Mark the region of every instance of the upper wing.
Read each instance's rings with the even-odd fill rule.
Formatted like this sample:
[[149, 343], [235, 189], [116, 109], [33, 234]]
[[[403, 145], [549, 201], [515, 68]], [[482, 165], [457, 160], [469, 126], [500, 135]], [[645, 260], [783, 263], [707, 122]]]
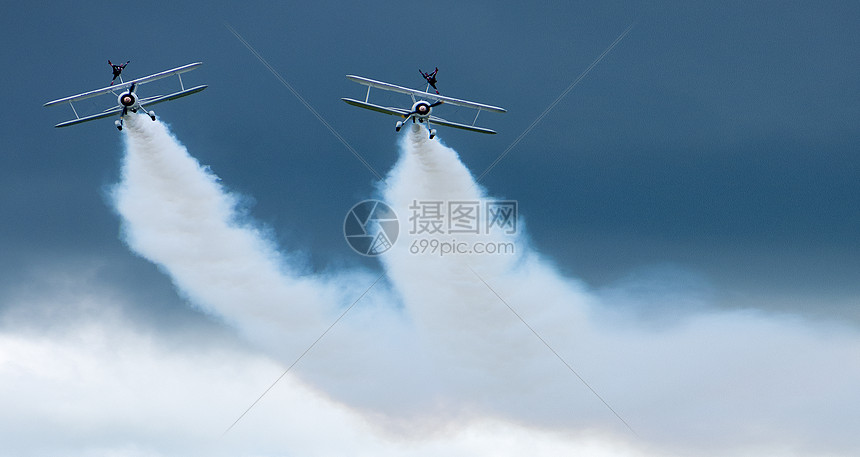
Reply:
[[441, 101], [455, 105], [482, 110], [504, 113], [505, 109], [498, 107], [460, 99], [433, 94], [423, 91], [404, 87], [363, 77], [352, 75], [346, 75], [348, 79], [360, 84], [385, 90], [416, 96], [426, 99]]
[[179, 67], [115, 85], [51, 101], [44, 104], [44, 106], [50, 106], [65, 102], [76, 101], [89, 98], [108, 93], [114, 93], [115, 91], [122, 90], [134, 84], [138, 85], [193, 70], [201, 65], [203, 62], [196, 62]]

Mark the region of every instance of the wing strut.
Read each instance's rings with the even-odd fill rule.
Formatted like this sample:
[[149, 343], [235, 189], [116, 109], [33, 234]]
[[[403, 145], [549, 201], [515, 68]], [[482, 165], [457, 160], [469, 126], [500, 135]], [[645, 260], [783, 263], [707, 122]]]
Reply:
[[371, 88], [372, 87], [368, 85], [366, 96], [365, 102], [368, 103], [369, 103], [369, 96]]
[[180, 83], [181, 90], [184, 91], [185, 89], [182, 81], [181, 74], [177, 73], [178, 78]]
[[481, 111], [481, 109], [477, 109], [476, 115], [474, 120], [473, 121], [472, 126], [475, 126], [476, 124], [476, 122]]
[[79, 119], [80, 117], [77, 112], [73, 105], [72, 101], [69, 101], [70, 106], [72, 109], [76, 117], [76, 119]]

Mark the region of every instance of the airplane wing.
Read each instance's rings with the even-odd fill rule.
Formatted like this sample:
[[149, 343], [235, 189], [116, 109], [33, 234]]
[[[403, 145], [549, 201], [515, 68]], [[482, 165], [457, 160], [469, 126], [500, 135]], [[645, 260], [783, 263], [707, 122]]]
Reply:
[[441, 101], [454, 105], [476, 109], [503, 113], [507, 111], [503, 108], [454, 98], [430, 93], [423, 91], [404, 87], [363, 77], [352, 75], [345, 76], [352, 81], [364, 85], [384, 90], [406, 94], [420, 97], [426, 99]]
[[[173, 93], [168, 95], [148, 97], [140, 100], [140, 106], [146, 106], [153, 105], [159, 103], [184, 97], [201, 91], [207, 88], [207, 84]], [[58, 128], [104, 118], [114, 116], [122, 112], [123, 107], [119, 105], [108, 109], [100, 113], [88, 116], [78, 118], [60, 123], [54, 126]]]
[[122, 112], [123, 106], [117, 106], [104, 111], [101, 113], [83, 117], [59, 123], [54, 126], [58, 128], [73, 125], [98, 119], [114, 116]]
[[452, 122], [430, 115], [430, 123], [464, 130], [480, 133], [491, 134], [496, 134], [497, 132], [493, 130], [481, 127], [470, 125]]
[[201, 91], [207, 88], [209, 85], [201, 85], [193, 88], [188, 89], [177, 92], [167, 95], [147, 98], [140, 101], [140, 106], [146, 106], [151, 105], [184, 97]]
[[[352, 99], [346, 98], [341, 99], [350, 105], [390, 115], [405, 117], [411, 112], [406, 109], [391, 107], [386, 107]], [[430, 118], [430, 123], [474, 132], [489, 134], [494, 134], [498, 133], [490, 129], [448, 121], [431, 115]]]
[[139, 85], [174, 75], [190, 71], [202, 65], [202, 62], [196, 62], [172, 69], [119, 84], [102, 88], [71, 96], [51, 101], [44, 104], [46, 107], [61, 103], [81, 100], [109, 93], [115, 93], [129, 87], [133, 84]]
[[399, 116], [401, 117], [405, 117], [409, 114], [410, 110], [406, 109], [390, 107], [386, 107], [352, 99], [348, 98], [342, 98], [342, 100], [350, 105], [386, 114]]

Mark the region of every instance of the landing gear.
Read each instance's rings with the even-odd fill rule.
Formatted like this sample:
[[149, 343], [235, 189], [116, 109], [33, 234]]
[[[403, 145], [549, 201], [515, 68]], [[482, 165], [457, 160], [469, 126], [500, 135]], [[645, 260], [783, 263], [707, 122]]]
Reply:
[[429, 137], [431, 140], [435, 138], [437, 131], [431, 127], [429, 118], [427, 119], [415, 115], [412, 113], [403, 121], [397, 121], [395, 125], [395, 131], [398, 132], [401, 130], [405, 123], [406, 123], [411, 119], [413, 123], [426, 124], [429, 131]]
[[120, 120], [116, 120], [115, 123], [116, 128], [120, 131], [122, 130], [122, 121]]
[[143, 106], [140, 106], [139, 109], [141, 110], [150, 117], [152, 121], [155, 121], [156, 120], [155, 113], [154, 111], [150, 111], [146, 110]]

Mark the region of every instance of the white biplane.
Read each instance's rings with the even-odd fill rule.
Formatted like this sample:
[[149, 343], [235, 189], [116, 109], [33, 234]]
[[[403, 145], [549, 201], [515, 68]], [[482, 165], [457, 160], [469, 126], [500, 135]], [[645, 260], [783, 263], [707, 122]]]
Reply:
[[[430, 140], [436, 136], [436, 130], [430, 126], [433, 124], [461, 129], [469, 131], [490, 134], [496, 134], [494, 130], [476, 126], [475, 123], [481, 111], [487, 111], [505, 113], [505, 109], [498, 107], [449, 97], [409, 88], [358, 76], [346, 75], [348, 79], [357, 83], [368, 86], [367, 93], [364, 101], [347, 98], [342, 98], [343, 101], [351, 105], [366, 109], [404, 118], [405, 119], [396, 123], [395, 130], [399, 132], [403, 125], [411, 119], [413, 122], [426, 123], [429, 131]], [[392, 107], [386, 107], [369, 103], [370, 88], [375, 88], [410, 95], [413, 102], [411, 109]], [[453, 122], [431, 115], [432, 109], [443, 103], [475, 109], [477, 113], [471, 125]]]
[[[68, 102], [75, 114], [75, 118], [55, 125], [55, 127], [64, 127], [120, 114], [120, 118], [114, 122], [118, 130], [122, 130], [123, 118], [129, 111], [134, 112], [141, 110], [148, 114], [153, 121], [155, 121], [155, 112], [144, 107], [187, 96], [201, 91], [207, 88], [207, 84], [186, 89], [183, 84], [181, 74], [192, 70], [200, 66], [203, 62], [196, 62], [126, 82], [45, 103], [46, 107]], [[134, 92], [142, 84], [168, 77], [174, 75], [178, 77], [180, 85], [179, 91], [166, 95], [159, 95], [141, 98]], [[106, 109], [99, 113], [80, 117], [74, 106], [73, 102], [108, 94], [117, 95], [117, 106]]]

